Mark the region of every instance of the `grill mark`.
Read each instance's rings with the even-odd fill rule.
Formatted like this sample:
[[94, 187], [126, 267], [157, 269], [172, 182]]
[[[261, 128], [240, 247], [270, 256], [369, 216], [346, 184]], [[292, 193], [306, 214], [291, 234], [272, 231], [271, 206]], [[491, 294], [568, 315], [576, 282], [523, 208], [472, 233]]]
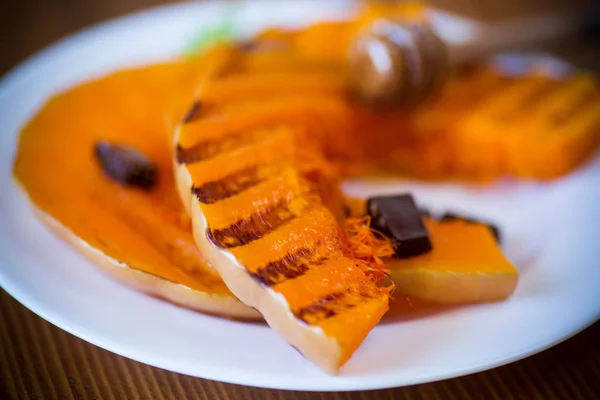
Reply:
[[520, 116], [526, 111], [531, 110], [544, 96], [552, 91], [553, 87], [551, 82], [543, 82], [540, 86], [516, 100], [517, 106], [512, 109], [498, 113], [495, 116], [498, 121], [507, 121]]
[[184, 149], [181, 145], [177, 144], [176, 146], [175, 153], [175, 157], [178, 164], [186, 164], [190, 162], [193, 162], [193, 155], [191, 154], [189, 149]]
[[260, 211], [255, 212], [247, 219], [236, 221], [228, 227], [219, 229], [207, 229], [206, 234], [209, 240], [219, 247], [224, 248], [231, 248], [245, 245], [261, 238], [267, 234], [277, 229], [295, 218], [295, 215], [289, 210], [287, 201], [282, 201], [277, 204]]
[[197, 198], [201, 202], [205, 204], [212, 204], [228, 198], [240, 193], [262, 182], [266, 179], [260, 176], [260, 166], [253, 166], [230, 174], [219, 180], [205, 183], [199, 187], [192, 186], [192, 192]]
[[177, 145], [176, 150], [176, 158], [178, 163], [183, 164], [190, 164], [209, 159], [223, 153], [229, 152], [234, 150], [251, 144], [265, 137], [271, 136], [276, 130], [268, 128], [263, 129], [230, 134], [220, 138], [206, 140], [187, 148]]
[[561, 110], [557, 111], [550, 115], [551, 123], [552, 125], [556, 126], [564, 124], [575, 117], [579, 111], [584, 110], [586, 105], [592, 102], [595, 97], [597, 96], [597, 92], [592, 89], [590, 89], [580, 95], [577, 99], [572, 101], [568, 106]]
[[200, 101], [195, 101], [190, 108], [186, 113], [182, 119], [182, 124], [185, 124], [191, 122], [197, 118], [201, 107], [201, 105]]
[[373, 293], [368, 291], [364, 288], [357, 290], [348, 290], [341, 292], [333, 292], [321, 298], [314, 303], [294, 311], [295, 317], [310, 325], [315, 325], [327, 319], [335, 316], [342, 312], [356, 307], [362, 303], [376, 298], [377, 296]]
[[520, 106], [517, 111], [520, 112], [528, 110], [535, 106], [542, 98], [554, 90], [554, 86], [553, 86], [552, 82], [544, 82], [540, 87], [533, 91], [528, 95], [524, 96], [520, 101]]
[[333, 307], [347, 296], [345, 292], [334, 292], [321, 298], [316, 302], [308, 306], [303, 307], [294, 312], [294, 315], [299, 319], [308, 324], [313, 325], [319, 322], [332, 317], [338, 314], [339, 311]]
[[268, 286], [272, 286], [286, 280], [298, 278], [306, 273], [309, 269], [309, 265], [319, 265], [325, 262], [328, 258], [324, 256], [318, 256], [316, 249], [319, 245], [319, 241], [316, 242], [314, 248], [301, 248], [292, 253], [287, 254], [278, 260], [267, 263], [264, 267], [259, 268], [256, 272], [251, 273], [251, 276], [262, 284]]

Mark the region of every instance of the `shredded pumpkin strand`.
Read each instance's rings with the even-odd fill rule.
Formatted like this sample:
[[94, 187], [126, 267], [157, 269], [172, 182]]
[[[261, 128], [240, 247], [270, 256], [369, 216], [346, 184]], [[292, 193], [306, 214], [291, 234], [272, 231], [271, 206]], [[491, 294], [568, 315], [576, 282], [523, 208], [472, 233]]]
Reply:
[[345, 256], [354, 260], [356, 265], [363, 270], [365, 274], [375, 282], [380, 282], [389, 276], [390, 271], [388, 266], [383, 262], [382, 258], [392, 256], [394, 251], [390, 240], [378, 232], [370, 228], [370, 216], [356, 218], [349, 218], [345, 220], [344, 225], [345, 240], [343, 250]]

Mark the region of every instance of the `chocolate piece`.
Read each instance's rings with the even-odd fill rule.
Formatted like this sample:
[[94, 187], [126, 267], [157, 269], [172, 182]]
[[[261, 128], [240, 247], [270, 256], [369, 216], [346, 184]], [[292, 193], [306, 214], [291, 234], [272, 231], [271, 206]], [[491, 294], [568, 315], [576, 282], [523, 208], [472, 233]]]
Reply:
[[495, 238], [496, 242], [501, 243], [501, 236], [499, 228], [495, 225], [486, 221], [481, 220], [456, 214], [457, 213], [447, 212], [438, 219], [442, 222], [446, 221], [461, 220], [469, 223], [486, 225], [490, 230]]
[[368, 211], [371, 217], [371, 227], [382, 232], [391, 239], [395, 250], [395, 255], [400, 258], [410, 257], [425, 253], [431, 250], [432, 246], [429, 237], [429, 233], [423, 222], [421, 211], [417, 207], [411, 194], [377, 197], [368, 198], [367, 207]]
[[432, 214], [428, 209], [420, 208], [420, 213], [421, 211], [422, 216], [427, 217], [432, 217]]
[[100, 164], [104, 173], [109, 177], [121, 185], [136, 186], [148, 190], [152, 188], [156, 181], [157, 171], [156, 167], [148, 157], [133, 147], [122, 145], [112, 144], [104, 140], [95, 143], [94, 151], [96, 158]]

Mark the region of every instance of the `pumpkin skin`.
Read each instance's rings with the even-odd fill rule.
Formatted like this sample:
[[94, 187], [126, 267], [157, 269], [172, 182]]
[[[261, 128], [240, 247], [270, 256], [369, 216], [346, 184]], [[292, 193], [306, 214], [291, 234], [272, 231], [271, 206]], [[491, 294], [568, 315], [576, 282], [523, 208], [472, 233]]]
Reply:
[[[260, 319], [258, 313], [235, 298], [202, 256], [194, 244], [188, 219], [177, 196], [172, 173], [169, 125], [181, 115], [177, 103], [188, 104], [193, 94], [187, 86], [198, 68], [194, 62], [155, 65], [137, 70], [122, 71], [69, 90], [52, 98], [22, 130], [14, 168], [14, 178], [26, 194], [40, 219], [55, 232], [112, 277], [141, 291], [199, 311], [233, 318]], [[132, 146], [148, 155], [158, 167], [158, 181], [150, 192], [118, 185], [103, 173], [93, 155], [94, 143], [100, 139]], [[177, 98], [170, 97], [170, 93], [177, 93]]]

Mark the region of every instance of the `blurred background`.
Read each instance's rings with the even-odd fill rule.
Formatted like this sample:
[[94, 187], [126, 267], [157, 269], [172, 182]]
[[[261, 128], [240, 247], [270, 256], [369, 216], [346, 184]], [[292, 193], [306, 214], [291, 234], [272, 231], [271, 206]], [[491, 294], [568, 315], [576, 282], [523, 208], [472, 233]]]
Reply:
[[176, 0], [0, 0], [0, 47], [2, 51], [0, 57], [0, 74], [4, 74], [9, 69], [28, 56], [60, 38], [92, 24], [104, 21], [117, 16], [154, 6], [179, 2]]
[[[49, 44], [84, 27], [145, 8], [165, 4], [181, 2], [181, 0], [0, 0], [0, 76], [5, 73], [19, 62]], [[436, 7], [483, 21], [490, 21], [555, 10], [570, 12], [577, 9], [596, 8], [600, 5], [599, 0], [499, 0], [431, 0], [427, 2]], [[600, 42], [596, 31], [595, 40], [590, 43], [590, 36], [565, 38], [547, 45], [547, 49], [581, 66], [600, 70]], [[274, 7], [281, 6], [280, 0], [272, 0]]]

